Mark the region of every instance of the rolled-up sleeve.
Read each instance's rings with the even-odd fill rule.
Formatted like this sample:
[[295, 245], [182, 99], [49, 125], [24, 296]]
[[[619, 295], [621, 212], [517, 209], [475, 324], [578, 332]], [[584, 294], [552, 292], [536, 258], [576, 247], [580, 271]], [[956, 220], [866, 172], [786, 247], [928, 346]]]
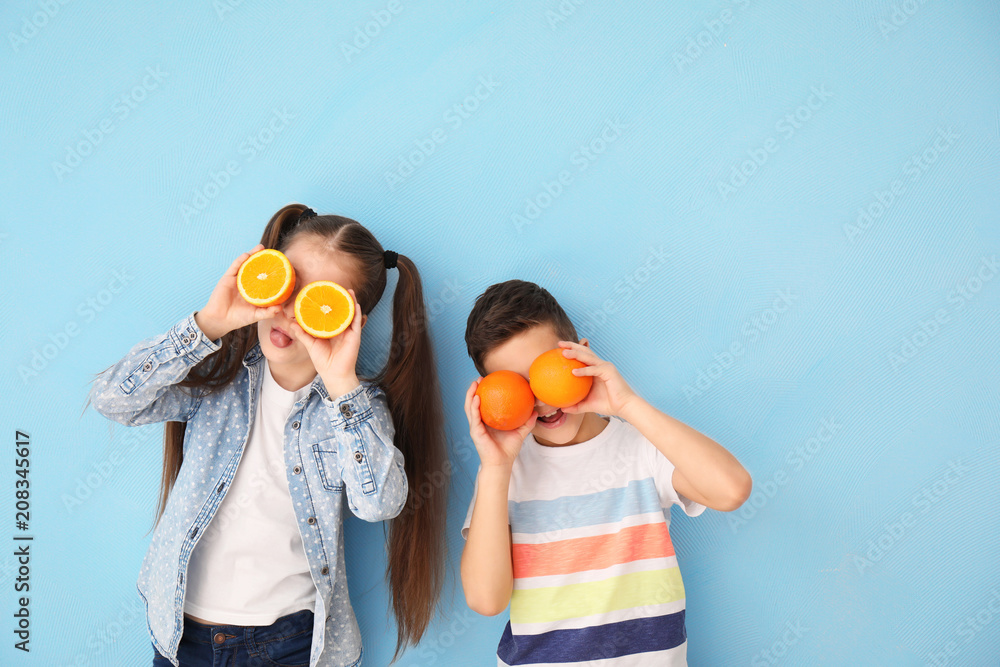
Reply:
[[168, 421], [187, 421], [196, 409], [201, 398], [190, 389], [176, 386], [194, 366], [221, 347], [221, 341], [210, 341], [195, 321], [195, 311], [178, 322], [165, 333], [139, 342], [118, 362], [95, 379], [89, 393], [90, 402], [101, 415], [125, 425], [132, 426]]
[[337, 462], [347, 495], [348, 505], [355, 516], [368, 521], [379, 521], [393, 518], [402, 511], [408, 492], [408, 484], [405, 472], [403, 453], [393, 445], [395, 430], [383, 389], [373, 383], [362, 383], [352, 391], [337, 398], [324, 398], [323, 402], [332, 420], [338, 442]]

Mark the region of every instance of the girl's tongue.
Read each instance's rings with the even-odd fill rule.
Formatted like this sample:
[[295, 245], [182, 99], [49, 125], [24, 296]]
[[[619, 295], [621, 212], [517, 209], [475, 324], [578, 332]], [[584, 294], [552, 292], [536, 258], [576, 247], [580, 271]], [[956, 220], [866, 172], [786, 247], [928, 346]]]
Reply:
[[279, 348], [284, 348], [290, 346], [293, 342], [291, 338], [280, 332], [274, 329], [272, 329], [270, 333], [270, 340], [272, 344]]

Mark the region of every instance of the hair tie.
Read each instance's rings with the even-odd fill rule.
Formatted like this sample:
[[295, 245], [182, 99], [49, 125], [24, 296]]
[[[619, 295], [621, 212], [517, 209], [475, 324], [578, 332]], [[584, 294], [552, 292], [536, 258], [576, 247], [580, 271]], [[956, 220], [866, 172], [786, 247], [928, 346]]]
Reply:
[[383, 254], [385, 268], [388, 269], [395, 268], [397, 264], [398, 253], [391, 251], [386, 250]]
[[297, 222], [300, 222], [306, 219], [317, 217], [317, 213], [313, 209], [306, 207], [300, 214], [298, 217]]

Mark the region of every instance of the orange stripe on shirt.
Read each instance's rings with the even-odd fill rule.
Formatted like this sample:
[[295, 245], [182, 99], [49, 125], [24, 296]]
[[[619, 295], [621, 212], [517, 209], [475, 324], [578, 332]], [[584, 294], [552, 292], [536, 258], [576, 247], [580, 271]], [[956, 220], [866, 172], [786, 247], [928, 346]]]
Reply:
[[543, 544], [525, 543], [513, 544], [513, 577], [518, 578], [574, 573], [582, 571], [602, 569], [613, 565], [646, 559], [674, 556], [674, 551], [667, 526], [664, 522], [625, 527], [615, 533], [562, 540]]

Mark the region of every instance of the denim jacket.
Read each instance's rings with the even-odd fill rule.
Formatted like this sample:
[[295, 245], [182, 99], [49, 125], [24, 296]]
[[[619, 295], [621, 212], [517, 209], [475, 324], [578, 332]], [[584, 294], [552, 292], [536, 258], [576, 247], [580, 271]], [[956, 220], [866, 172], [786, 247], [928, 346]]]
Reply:
[[[186, 571], [191, 553], [222, 502], [235, 473], [250, 432], [262, 383], [263, 357], [259, 343], [247, 353], [233, 382], [217, 393], [209, 394], [177, 385], [197, 363], [221, 347], [220, 341], [209, 341], [191, 313], [163, 334], [138, 342], [124, 358], [97, 378], [89, 394], [97, 412], [128, 427], [167, 421], [186, 422], [182, 465], [160, 520], [155, 529], [136, 584], [145, 605], [149, 632], [155, 648], [178, 666], [177, 653], [183, 630]], [[318, 374], [306, 396], [293, 405], [284, 427], [284, 456], [289, 489], [312, 578], [317, 590], [310, 667], [343, 667], [360, 665], [362, 652], [359, 628], [349, 600], [344, 561], [342, 517], [344, 499], [354, 515], [371, 522], [393, 518], [401, 512], [408, 492], [402, 454], [393, 444], [394, 429], [383, 390], [367, 381], [343, 396], [331, 398]]]

